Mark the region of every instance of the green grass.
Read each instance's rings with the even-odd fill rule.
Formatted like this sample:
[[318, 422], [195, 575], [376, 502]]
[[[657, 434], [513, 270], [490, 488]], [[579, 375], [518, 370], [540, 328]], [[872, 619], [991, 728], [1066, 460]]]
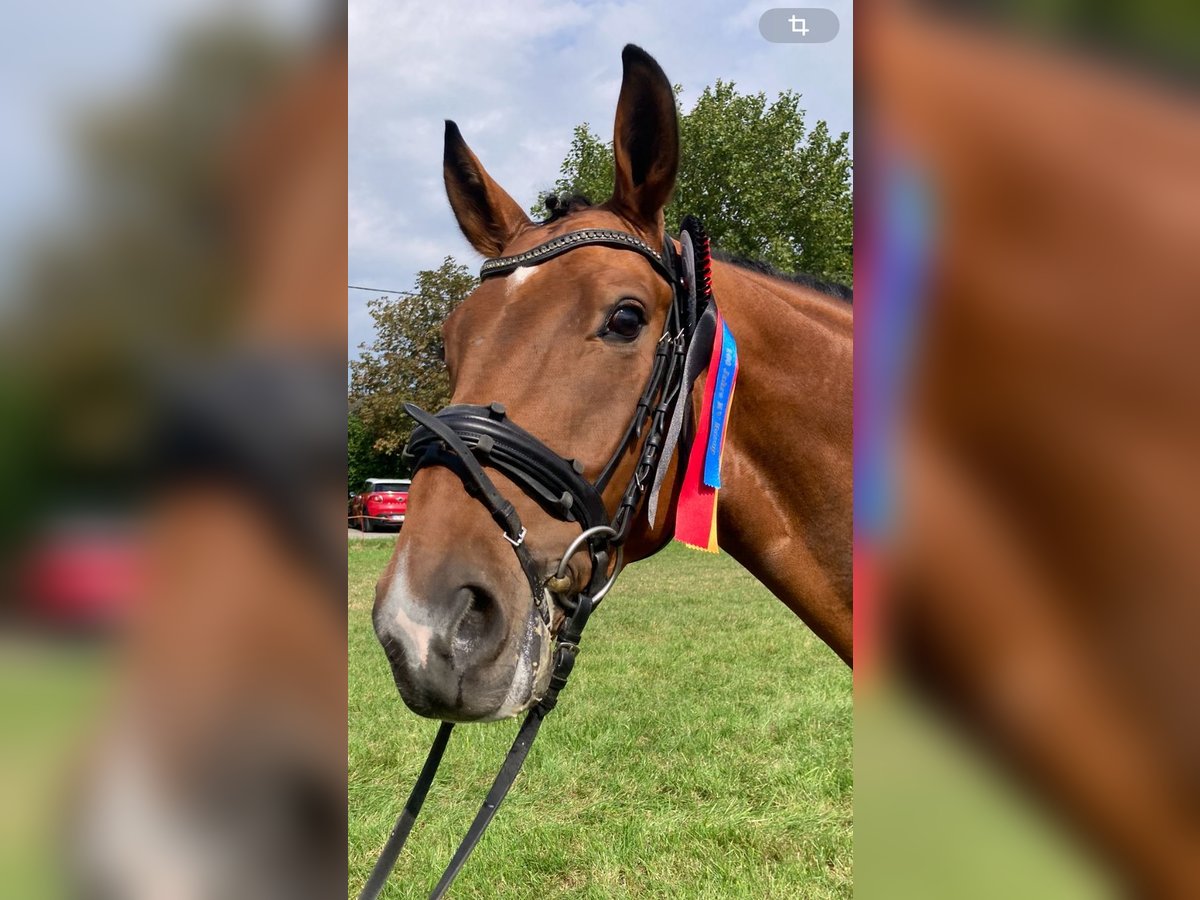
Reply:
[[[451, 891], [455, 898], [839, 898], [852, 896], [852, 690], [850, 672], [798, 619], [725, 554], [715, 557], [674, 545], [651, 560], [630, 567], [589, 624], [571, 682], [544, 726], [519, 779]], [[352, 541], [349, 548], [349, 894], [356, 897], [419, 770], [438, 724], [414, 716], [402, 705], [369, 623], [373, 585], [394, 547], [394, 540]], [[471, 821], [515, 734], [516, 721], [458, 727], [426, 804], [383, 897], [426, 897]]]
[[1051, 816], [1038, 796], [1014, 781], [937, 710], [900, 681], [873, 683], [870, 690], [860, 691], [856, 714], [856, 768], [860, 798], [858, 806], [856, 899], [865, 900], [939, 900], [945, 898], [980, 900], [1106, 900], [1127, 895], [1113, 886], [1111, 876], [1063, 822]]
[[72, 777], [78, 775], [81, 751], [112, 681], [114, 656], [111, 647], [82, 641], [68, 641], [36, 635], [0, 635], [0, 747], [0, 896], [28, 898], [59, 897], [64, 895], [61, 848], [64, 810]]

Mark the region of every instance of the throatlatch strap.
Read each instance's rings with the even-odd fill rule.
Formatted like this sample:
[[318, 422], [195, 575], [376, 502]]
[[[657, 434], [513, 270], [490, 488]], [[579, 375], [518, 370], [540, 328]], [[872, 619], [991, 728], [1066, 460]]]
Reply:
[[[686, 422], [690, 422], [691, 395], [695, 382], [708, 363], [716, 334], [716, 306], [710, 302], [698, 321], [685, 359], [682, 385], [664, 442], [648, 500], [647, 509], [650, 524], [654, 523], [656, 517], [658, 498], [674, 453], [680, 442]], [[678, 469], [681, 475], [686, 461], [681, 457]]]
[[[689, 213], [681, 223], [680, 244], [687, 298], [683, 311], [683, 327], [688, 339], [688, 348], [681, 387], [664, 441], [647, 502], [647, 514], [651, 526], [656, 520], [659, 495], [675, 451], [681, 445], [686, 450], [691, 439], [691, 391], [711, 352], [712, 342], [717, 338], [715, 306], [712, 288], [712, 263], [710, 238], [699, 219]], [[683, 473], [685, 460], [680, 458], [679, 473]]]

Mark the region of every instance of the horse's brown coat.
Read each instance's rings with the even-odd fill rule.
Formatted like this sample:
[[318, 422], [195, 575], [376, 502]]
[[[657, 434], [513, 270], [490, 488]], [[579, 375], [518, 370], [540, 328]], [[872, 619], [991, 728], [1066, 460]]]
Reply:
[[1200, 732], [1196, 708], [1200, 579], [1195, 543], [1199, 530], [1196, 317], [1200, 126], [1195, 110], [1095, 65], [1062, 59], [925, 16], [899, 11], [876, 20], [865, 46], [863, 73], [888, 126], [919, 162], [936, 191], [941, 239], [904, 466], [903, 602], [888, 614], [898, 627], [897, 655], [961, 720], [973, 724], [1003, 759], [1018, 766], [1116, 865], [1138, 896], [1200, 897]]
[[[731, 418], [719, 512], [719, 541], [847, 661], [852, 660], [852, 313], [850, 305], [814, 290], [727, 264], [714, 265], [714, 294], [739, 343], [742, 365]], [[487, 279], [448, 319], [443, 330], [454, 404], [503, 402], [511, 419], [560, 454], [583, 462], [585, 477], [594, 480], [611, 457], [634, 414], [672, 298], [672, 289], [638, 253], [589, 245], [508, 276]], [[484, 695], [487, 707], [511, 715], [512, 656], [529, 624], [533, 602], [514, 555], [485, 510], [447, 469], [421, 468], [412, 482], [409, 516], [377, 591], [375, 621], [406, 701], [419, 711], [457, 714]], [[490, 255], [516, 255], [563, 233], [587, 227], [622, 229], [657, 247], [678, 164], [678, 129], [671, 85], [653, 60], [635, 48], [625, 49], [625, 74], [615, 120], [615, 195], [603, 206], [578, 209], [544, 224], [533, 224], [485, 171], [452, 122], [447, 125], [444, 175], [449, 199], [461, 229], [477, 251]], [[527, 547], [547, 576], [579, 526], [554, 520], [503, 475], [492, 473], [500, 490], [513, 502], [528, 530]], [[675, 465], [666, 484], [658, 521], [650, 525], [641, 510], [628, 542], [627, 562], [645, 557], [669, 540], [679, 478]], [[642, 309], [646, 326], [633, 342], [603, 336], [606, 319], [621, 302]], [[639, 447], [630, 446], [603, 496], [611, 515], [632, 475]], [[448, 650], [465, 621], [482, 635], [474, 661]], [[583, 553], [570, 561], [575, 587], [581, 590], [590, 574]], [[459, 709], [426, 703], [425, 697], [450, 697], [457, 688]], [[466, 684], [477, 696], [463, 699]], [[703, 380], [691, 400], [702, 397]]]
[[[299, 553], [277, 514], [237, 481], [217, 476], [170, 483], [158, 490], [145, 517], [147, 571], [123, 644], [117, 693], [76, 787], [69, 826], [75, 892], [88, 896], [328, 897], [345, 885], [346, 635], [340, 589]], [[225, 152], [243, 279], [235, 323], [240, 350], [276, 365], [322, 350], [333, 358], [342, 350], [345, 322], [340, 304], [330, 304], [346, 281], [346, 63], [343, 49], [328, 43], [313, 60], [305, 57], [229, 137]], [[344, 482], [335, 470], [327, 478], [289, 487], [314, 502], [322, 544], [335, 550], [343, 539]]]

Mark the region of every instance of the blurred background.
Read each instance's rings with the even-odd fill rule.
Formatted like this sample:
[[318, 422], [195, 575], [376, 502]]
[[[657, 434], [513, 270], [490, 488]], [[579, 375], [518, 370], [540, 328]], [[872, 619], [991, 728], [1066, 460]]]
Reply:
[[[345, 583], [344, 554], [346, 195], [344, 9], [313, 3], [41, 3], [8, 14], [3, 42], [6, 186], [0, 204], [0, 642], [0, 881], [14, 897], [329, 897], [345, 885]], [[1200, 353], [1198, 11], [1192, 3], [1003, 2], [874, 5], [856, 20], [858, 256], [856, 892], [862, 898], [1200, 896], [1200, 719], [1196, 715], [1200, 594]]]
[[53, 2], [9, 10], [1, 39], [6, 133], [0, 152], [6, 174], [0, 217], [0, 657], [0, 880], [8, 897], [316, 897], [339, 893], [345, 882], [344, 398], [346, 177], [345, 8], [314, 2], [119, 2], [99, 6]]
[[1200, 630], [1200, 356], [1195, 349], [1200, 326], [1200, 113], [1196, 101], [1200, 14], [1194, 3], [975, 2], [883, 4], [859, 15], [856, 50], [858, 137], [856, 452], [856, 897], [1187, 897], [1200, 895], [1200, 664], [1194, 651]]

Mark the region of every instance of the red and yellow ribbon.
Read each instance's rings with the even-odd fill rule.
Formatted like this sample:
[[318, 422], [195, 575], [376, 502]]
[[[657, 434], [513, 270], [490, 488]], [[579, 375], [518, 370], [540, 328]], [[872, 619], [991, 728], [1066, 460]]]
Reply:
[[714, 553], [719, 552], [717, 532], [717, 503], [720, 486], [720, 467], [738, 369], [737, 347], [732, 334], [718, 310], [715, 334], [696, 431], [689, 453], [677, 507], [675, 538], [688, 546]]

